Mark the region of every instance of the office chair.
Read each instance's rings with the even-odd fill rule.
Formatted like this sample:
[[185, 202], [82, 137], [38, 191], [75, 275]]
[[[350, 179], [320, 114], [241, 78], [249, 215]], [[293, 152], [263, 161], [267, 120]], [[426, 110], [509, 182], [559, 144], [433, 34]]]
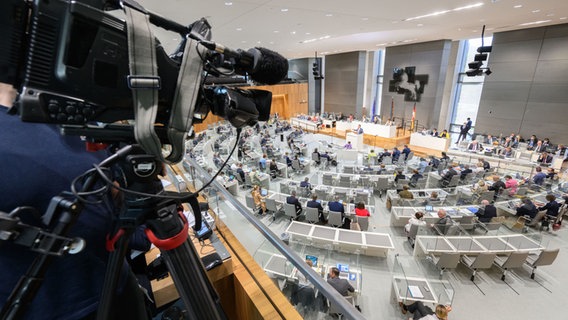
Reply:
[[494, 263], [502, 272], [501, 280], [505, 281], [506, 274], [509, 269], [521, 268], [527, 259], [529, 252], [513, 252], [507, 256], [497, 256], [494, 261]]
[[496, 257], [496, 253], [490, 253], [484, 252], [479, 254], [475, 257], [464, 255], [462, 256], [460, 262], [465, 266], [473, 272], [470, 278], [471, 281], [474, 281], [476, 273], [478, 269], [487, 269], [491, 268]]
[[359, 231], [367, 231], [369, 226], [369, 217], [357, 216], [356, 218], [361, 230]]
[[284, 206], [285, 215], [289, 217], [290, 217], [290, 221], [295, 220], [297, 220], [296, 208], [294, 204], [291, 204], [285, 203]]
[[544, 266], [551, 265], [555, 260], [559, 252], [559, 248], [552, 250], [544, 250], [537, 254], [531, 254], [526, 258], [525, 264], [529, 266], [532, 270], [531, 271], [531, 279], [534, 279], [536, 270], [538, 266]]
[[341, 212], [329, 211], [328, 220], [328, 224], [334, 227], [341, 227], [344, 223]]
[[459, 263], [460, 259], [460, 253], [455, 253], [451, 252], [453, 253], [442, 253], [442, 254], [438, 256], [431, 254], [430, 257], [435, 265], [440, 271], [440, 277], [442, 276], [444, 271], [447, 269], [455, 269]]
[[307, 206], [305, 215], [306, 221], [313, 224], [313, 223], [317, 223], [319, 220], [319, 212], [318, 208], [312, 208], [308, 207]]

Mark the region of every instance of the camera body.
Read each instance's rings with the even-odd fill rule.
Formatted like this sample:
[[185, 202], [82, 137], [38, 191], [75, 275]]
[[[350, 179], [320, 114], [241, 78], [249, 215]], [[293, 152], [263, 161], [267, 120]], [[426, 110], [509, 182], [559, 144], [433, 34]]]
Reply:
[[[79, 1], [63, 0], [1, 0], [0, 5], [0, 32], [6, 36], [0, 39], [0, 82], [9, 83], [17, 89], [19, 94], [15, 104], [23, 121], [69, 125], [71, 134], [100, 136], [129, 143], [134, 142], [133, 130], [114, 130], [112, 125], [98, 130], [87, 129], [88, 124], [109, 124], [126, 120], [136, 120], [132, 91], [127, 84], [130, 75], [127, 30], [126, 22], [103, 9], [104, 0], [83, 0]], [[271, 93], [267, 91], [234, 89], [222, 86], [205, 86], [203, 81], [200, 86], [193, 119], [187, 119], [189, 123], [200, 123], [210, 112], [225, 118], [238, 128], [268, 119], [270, 111]], [[156, 39], [155, 53], [159, 81], [158, 108], [155, 120], [156, 131], [167, 129], [172, 110], [184, 47], [182, 42], [176, 53], [170, 56]], [[193, 36], [207, 41], [211, 38], [210, 27], [206, 20], [202, 19], [183, 29], [188, 32], [183, 37]], [[203, 77], [206, 71], [217, 70], [210, 60], [220, 56], [207, 53], [202, 59], [205, 68], [199, 76]], [[158, 132], [161, 143], [168, 143], [168, 137]], [[100, 138], [95, 140], [106, 142]]]

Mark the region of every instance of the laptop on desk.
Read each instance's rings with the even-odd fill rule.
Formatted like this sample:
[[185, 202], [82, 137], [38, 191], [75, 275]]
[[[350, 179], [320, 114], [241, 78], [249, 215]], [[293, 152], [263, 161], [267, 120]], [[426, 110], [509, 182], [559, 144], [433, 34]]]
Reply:
[[311, 255], [307, 255], [306, 254], [305, 259], [311, 261], [312, 263], [312, 267], [317, 267], [318, 265], [318, 257], [316, 256]]
[[261, 196], [263, 196], [263, 197], [268, 195], [268, 190], [266, 189], [261, 189]]

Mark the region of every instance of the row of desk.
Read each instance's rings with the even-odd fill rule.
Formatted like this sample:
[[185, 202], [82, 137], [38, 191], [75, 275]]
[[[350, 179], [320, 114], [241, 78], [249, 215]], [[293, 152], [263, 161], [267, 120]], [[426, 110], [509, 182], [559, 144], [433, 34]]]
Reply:
[[501, 254], [507, 254], [518, 251], [531, 251], [531, 252], [544, 250], [546, 248], [542, 244], [522, 234], [512, 234], [510, 235], [480, 236], [468, 236], [464, 237], [460, 236], [453, 237], [449, 236], [417, 236], [414, 251], [414, 256], [420, 257], [432, 254], [437, 255], [445, 253], [458, 253], [466, 255], [474, 255], [485, 252]]
[[367, 122], [355, 121], [350, 122], [346, 121], [336, 121], [336, 131], [342, 131], [346, 132], [355, 129], [360, 125], [363, 130], [365, 134], [387, 138], [392, 138], [396, 137], [396, 126], [391, 126], [371, 123]]
[[385, 233], [380, 233], [366, 232], [329, 227], [293, 221], [286, 230], [293, 240], [305, 240], [317, 245], [331, 245], [335, 250], [352, 253], [359, 252], [364, 255], [386, 257], [389, 250], [393, 250], [394, 246], [390, 235]]
[[[432, 192], [437, 192], [439, 201], [442, 201], [448, 196], [448, 192], [443, 189], [438, 188], [436, 189], [408, 190], [413, 194], [413, 200], [416, 202], [423, 202], [430, 198]], [[387, 190], [386, 208], [391, 211], [391, 207], [401, 205], [400, 201], [408, 199], [402, 199], [398, 194], [397, 190]]]

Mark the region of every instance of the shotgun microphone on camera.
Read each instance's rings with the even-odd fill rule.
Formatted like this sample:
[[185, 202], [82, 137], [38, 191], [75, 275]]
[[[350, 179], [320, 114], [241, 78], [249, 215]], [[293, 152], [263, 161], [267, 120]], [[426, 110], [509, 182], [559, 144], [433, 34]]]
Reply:
[[248, 73], [253, 81], [270, 85], [278, 83], [284, 79], [287, 75], [288, 69], [288, 60], [278, 53], [268, 49], [260, 47], [252, 48], [246, 51], [240, 49], [234, 50], [217, 43], [204, 40], [200, 43], [205, 47], [218, 53], [223, 54], [225, 59], [233, 61], [235, 71], [240, 74]]

